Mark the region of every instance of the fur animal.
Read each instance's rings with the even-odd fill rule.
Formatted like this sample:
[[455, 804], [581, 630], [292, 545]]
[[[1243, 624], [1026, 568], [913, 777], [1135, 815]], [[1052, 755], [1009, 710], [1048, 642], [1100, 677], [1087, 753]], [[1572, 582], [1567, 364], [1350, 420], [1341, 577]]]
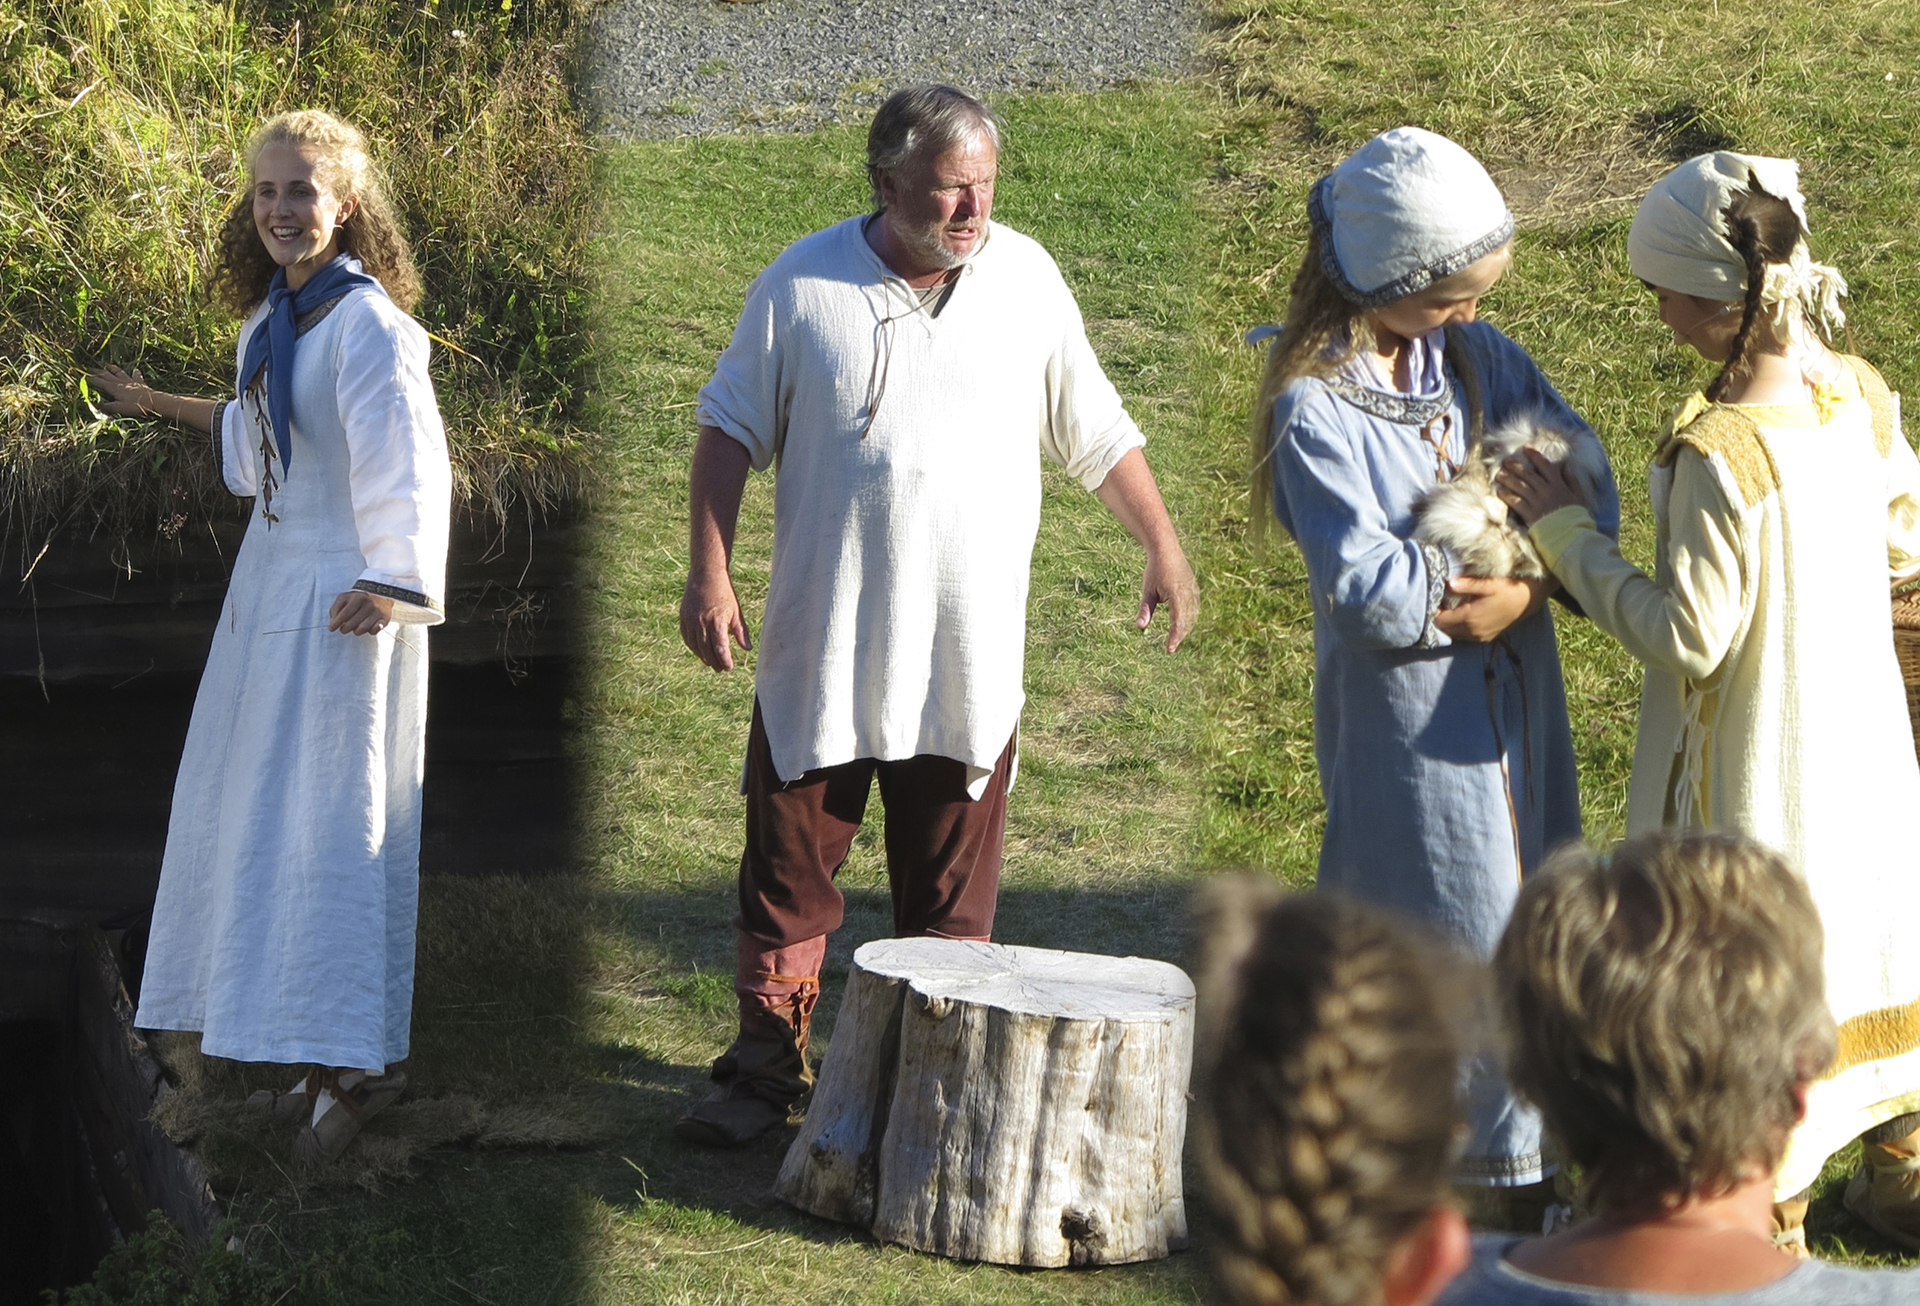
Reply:
[[[1494, 491], [1494, 478], [1502, 462], [1530, 446], [1554, 463], [1565, 463], [1572, 483], [1589, 502], [1606, 477], [1605, 456], [1597, 442], [1563, 433], [1535, 414], [1518, 418], [1487, 432], [1470, 448], [1463, 470], [1452, 480], [1429, 490], [1415, 506], [1413, 538], [1443, 547], [1459, 565], [1461, 575], [1484, 578], [1542, 579], [1548, 573], [1524, 528]], [[1449, 594], [1444, 606], [1457, 606], [1461, 596]]]

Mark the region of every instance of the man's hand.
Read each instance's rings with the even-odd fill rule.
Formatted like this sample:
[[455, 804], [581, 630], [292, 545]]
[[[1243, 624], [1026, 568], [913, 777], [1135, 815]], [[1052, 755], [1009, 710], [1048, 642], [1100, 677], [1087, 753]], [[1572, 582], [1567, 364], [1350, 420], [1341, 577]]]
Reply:
[[1156, 609], [1163, 602], [1168, 608], [1170, 624], [1165, 646], [1166, 652], [1173, 653], [1192, 629], [1198, 610], [1198, 581], [1176, 543], [1171, 549], [1150, 553], [1143, 577], [1141, 600], [1136, 619], [1137, 629], [1147, 630]]
[[684, 591], [680, 611], [680, 631], [684, 642], [703, 662], [716, 671], [731, 671], [736, 664], [731, 646], [736, 645], [744, 651], [751, 650], [752, 644], [730, 577], [723, 571], [716, 575], [698, 572], [690, 575]]
[[330, 608], [328, 631], [358, 636], [376, 634], [390, 624], [394, 599], [358, 590], [340, 593]]
[[1434, 626], [1453, 640], [1464, 642], [1488, 642], [1496, 638], [1517, 621], [1542, 608], [1558, 584], [1550, 579], [1526, 579], [1458, 577], [1449, 582], [1449, 591], [1466, 597], [1457, 607], [1439, 610], [1434, 617]]
[[1109, 471], [1095, 494], [1142, 546], [1147, 558], [1136, 625], [1146, 631], [1156, 607], [1164, 602], [1169, 608], [1170, 626], [1165, 650], [1173, 652], [1193, 628], [1198, 608], [1198, 584], [1182, 550], [1151, 471], [1139, 447], [1124, 454]]
[[730, 671], [735, 665], [731, 644], [750, 651], [751, 641], [730, 576], [730, 559], [735, 525], [751, 461], [745, 447], [716, 427], [701, 426], [691, 465], [689, 493], [690, 530], [689, 571], [680, 609], [680, 630], [684, 642], [705, 664], [717, 671]]

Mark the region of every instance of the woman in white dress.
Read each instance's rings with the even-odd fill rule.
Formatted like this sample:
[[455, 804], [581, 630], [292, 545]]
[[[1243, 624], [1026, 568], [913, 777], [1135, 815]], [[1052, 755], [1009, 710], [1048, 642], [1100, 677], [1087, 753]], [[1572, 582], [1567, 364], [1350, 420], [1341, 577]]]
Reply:
[[239, 336], [236, 398], [216, 401], [155, 392], [140, 374], [109, 367], [90, 376], [110, 414], [155, 414], [210, 431], [227, 488], [255, 501], [195, 703], [176, 787], [137, 1021], [142, 1028], [200, 1031], [205, 1055], [313, 1067], [289, 1092], [255, 1094], [255, 1104], [305, 1124], [296, 1152], [305, 1161], [338, 1155], [368, 1117], [401, 1092], [410, 1033], [427, 683], [426, 627], [441, 621], [452, 480], [443, 430], [427, 371], [428, 337], [407, 312], [421, 292], [410, 254], [359, 131], [321, 111], [281, 114], [259, 129], [247, 148], [249, 183], [223, 227], [217, 285], [228, 305], [247, 315]]

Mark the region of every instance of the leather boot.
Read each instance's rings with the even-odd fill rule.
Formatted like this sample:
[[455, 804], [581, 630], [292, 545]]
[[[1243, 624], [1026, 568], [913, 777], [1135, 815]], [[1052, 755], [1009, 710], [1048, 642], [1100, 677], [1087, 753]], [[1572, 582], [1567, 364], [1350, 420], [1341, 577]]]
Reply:
[[1848, 1184], [1844, 1199], [1847, 1208], [1882, 1235], [1910, 1250], [1920, 1250], [1920, 1129], [1903, 1137], [1880, 1143], [1866, 1141], [1872, 1133], [1862, 1139], [1862, 1168]]
[[714, 1063], [709, 1076], [717, 1086], [676, 1124], [673, 1135], [682, 1142], [715, 1147], [739, 1147], [787, 1121], [803, 1096], [813, 1087], [814, 1078], [806, 1057], [811, 1015], [819, 995], [818, 977], [809, 977], [778, 1007], [767, 1007], [746, 998], [742, 1001], [739, 1037]]

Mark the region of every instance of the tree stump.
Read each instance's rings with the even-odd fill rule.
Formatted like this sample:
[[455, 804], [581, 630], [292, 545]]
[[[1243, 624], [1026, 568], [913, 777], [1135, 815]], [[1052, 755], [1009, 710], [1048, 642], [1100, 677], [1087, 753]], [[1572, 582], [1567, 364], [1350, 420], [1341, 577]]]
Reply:
[[780, 1170], [775, 1194], [801, 1210], [868, 1229], [879, 1239], [958, 1259], [1040, 1267], [1123, 1263], [1160, 1257], [1187, 1244], [1181, 1162], [1191, 1055], [1194, 990], [1185, 973], [1165, 962], [918, 937], [871, 942], [859, 949], [807, 1117]]

